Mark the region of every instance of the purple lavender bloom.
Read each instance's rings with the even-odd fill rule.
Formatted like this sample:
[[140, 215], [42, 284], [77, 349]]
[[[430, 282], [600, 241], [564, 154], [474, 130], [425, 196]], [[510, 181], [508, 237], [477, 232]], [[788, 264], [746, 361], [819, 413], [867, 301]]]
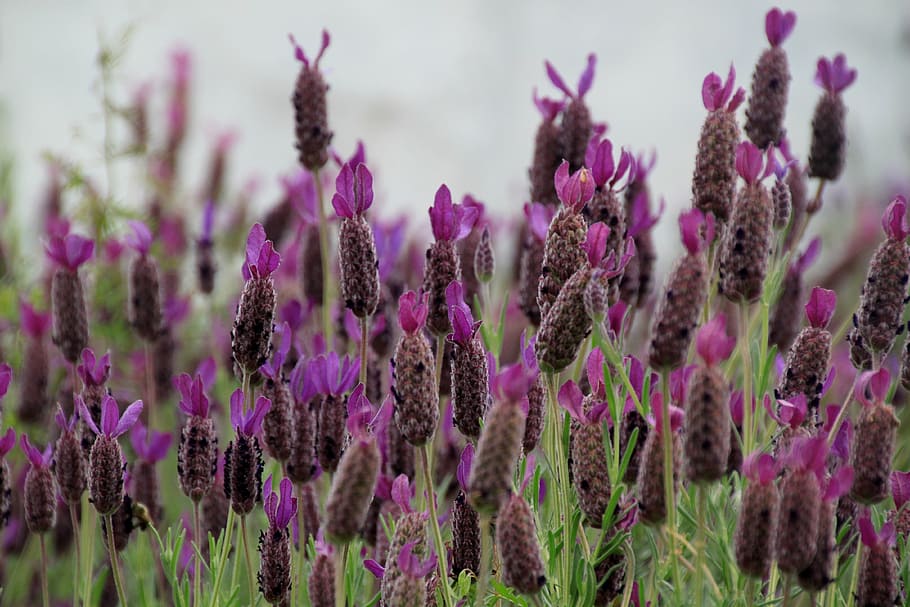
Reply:
[[792, 11], [784, 12], [775, 7], [766, 14], [765, 26], [765, 30], [767, 38], [772, 47], [778, 47], [787, 39], [794, 29], [797, 19], [796, 14]]
[[712, 72], [705, 77], [702, 87], [702, 97], [704, 105], [710, 112], [724, 109], [728, 112], [734, 112], [745, 98], [745, 91], [742, 87], [738, 88], [734, 94], [733, 90], [735, 79], [735, 68], [731, 65], [726, 81], [722, 81], [719, 75]]
[[582, 167], [570, 175], [569, 163], [564, 160], [557, 169], [554, 176], [554, 184], [559, 200], [575, 213], [579, 213], [593, 196], [596, 187], [588, 168]]
[[20, 313], [20, 322], [23, 332], [31, 338], [35, 340], [41, 340], [51, 326], [52, 320], [52, 316], [50, 312], [41, 312], [37, 310], [24, 300], [22, 300], [19, 307]]
[[445, 241], [454, 242], [462, 239], [470, 232], [479, 215], [479, 211], [477, 207], [460, 204], [453, 204], [449, 188], [443, 183], [436, 192], [433, 205], [429, 210], [432, 232], [436, 241]]
[[742, 468], [744, 476], [754, 483], [762, 485], [767, 485], [773, 482], [777, 475], [778, 471], [778, 465], [774, 458], [768, 454], [757, 451], [748, 455], [743, 462]]
[[180, 394], [178, 405], [181, 411], [189, 416], [194, 416], [204, 418], [208, 417], [210, 406], [209, 400], [205, 393], [204, 382], [203, 375], [198, 373], [192, 379], [189, 374], [184, 373], [174, 379], [174, 383]]
[[130, 432], [130, 440], [134, 450], [139, 457], [146, 462], [152, 464], [164, 460], [173, 441], [172, 433], [160, 432], [153, 430], [149, 431], [140, 421], [135, 424]]
[[583, 425], [587, 425], [600, 422], [605, 419], [611, 427], [612, 421], [609, 416], [608, 404], [605, 402], [598, 402], [586, 413], [583, 406], [584, 396], [580, 389], [573, 380], [569, 380], [560, 389], [558, 395], [558, 401], [561, 406], [569, 412], [571, 417], [577, 422]]
[[312, 362], [315, 366], [313, 379], [318, 392], [327, 395], [341, 395], [349, 391], [354, 385], [356, 381], [359, 367], [359, 359], [351, 359], [348, 355], [342, 358], [335, 352], [331, 352], [326, 355], [319, 356]]
[[290, 350], [292, 335], [291, 328], [287, 322], [283, 322], [275, 331], [279, 339], [279, 345], [274, 354], [272, 360], [268, 361], [260, 367], [260, 372], [266, 377], [274, 381], [278, 381], [281, 377], [283, 366], [288, 354]]
[[631, 182], [635, 177], [635, 157], [624, 148], [621, 152], [618, 164], [614, 163], [613, 154], [613, 145], [609, 139], [604, 139], [598, 142], [596, 139], [592, 139], [586, 152], [585, 163], [590, 168], [596, 187], [602, 187], [608, 184], [611, 190], [626, 174]]
[[256, 399], [255, 406], [250, 408], [248, 411], [244, 411], [244, 397], [243, 390], [239, 388], [232, 393], [230, 400], [230, 416], [232, 425], [238, 433], [249, 437], [253, 436], [259, 432], [261, 428], [263, 419], [271, 406], [271, 400], [261, 396]]
[[90, 259], [95, 252], [95, 241], [75, 234], [68, 234], [64, 236], [54, 236], [44, 244], [44, 251], [51, 260], [61, 267], [73, 272]]
[[707, 248], [708, 243], [713, 242], [715, 230], [715, 220], [713, 214], [704, 215], [699, 209], [691, 209], [690, 211], [683, 213], [679, 216], [679, 224], [682, 235], [683, 244], [690, 254], [694, 255]]
[[457, 280], [451, 282], [446, 289], [446, 298], [448, 306], [448, 315], [454, 331], [448, 336], [449, 340], [463, 347], [467, 346], [474, 338], [480, 326], [482, 321], [474, 321], [470, 307], [465, 303], [462, 284]]
[[593, 81], [596, 64], [596, 55], [592, 53], [587, 56], [587, 64], [579, 79], [577, 91], [577, 94], [568, 87], [561, 76], [549, 61], [545, 61], [546, 72], [552, 84], [562, 91], [568, 98], [581, 100], [590, 89]]
[[722, 314], [718, 314], [709, 322], [702, 326], [697, 335], [696, 342], [696, 349], [698, 353], [709, 367], [727, 359], [735, 347], [737, 338], [728, 336], [726, 332], [726, 317]]
[[127, 222], [133, 232], [127, 235], [124, 239], [127, 245], [143, 256], [147, 255], [150, 251], [153, 238], [151, 232], [146, 224], [140, 221], [131, 220]]
[[263, 506], [271, 526], [277, 528], [286, 528], [296, 514], [298, 506], [298, 498], [292, 497], [293, 489], [292, 482], [287, 478], [282, 478], [279, 484], [280, 495], [272, 490], [272, 478], [270, 474], [263, 487]]
[[833, 60], [823, 57], [818, 60], [816, 73], [814, 81], [816, 84], [832, 94], [838, 94], [849, 86], [855, 81], [857, 74], [857, 70], [848, 68], [845, 55], [841, 53], [835, 56]]
[[436, 553], [431, 549], [427, 559], [421, 562], [418, 556], [413, 553], [413, 549], [417, 544], [414, 540], [405, 544], [399, 553], [397, 563], [400, 570], [410, 577], [420, 579], [425, 577], [436, 567]]
[[107, 383], [110, 377], [111, 369], [111, 355], [109, 351], [104, 354], [100, 359], [97, 359], [95, 353], [89, 348], [85, 348], [82, 352], [82, 363], [77, 365], [76, 371], [85, 386], [91, 386], [100, 387]]
[[0, 366], [0, 400], [3, 399], [8, 391], [12, 378], [13, 373], [10, 365], [6, 363], [2, 363]]
[[[312, 69], [318, 69], [319, 62], [330, 43], [330, 36], [327, 30], [322, 31], [321, 45], [319, 50], [312, 63]], [[308, 70], [310, 67], [310, 61], [301, 47], [297, 42], [293, 35], [289, 33], [289, 38], [292, 44], [295, 48], [295, 57], [298, 61], [302, 62]]]
[[373, 176], [365, 164], [356, 164], [356, 169], [352, 169], [352, 165], [345, 163], [336, 179], [336, 186], [337, 192], [333, 195], [332, 204], [338, 217], [351, 219], [357, 216], [361, 216], [371, 207], [373, 200]]
[[739, 144], [736, 150], [736, 167], [737, 171], [747, 184], [752, 185], [764, 179], [774, 172], [775, 164], [773, 157], [773, 147], [769, 146], [766, 159], [763, 160], [763, 155], [761, 150], [751, 142], [746, 141]]
[[106, 437], [110, 439], [115, 439], [124, 434], [136, 423], [143, 408], [143, 400], [138, 400], [129, 405], [121, 416], [116, 400], [112, 396], [107, 395], [103, 398], [100, 429], [93, 419], [83, 400], [77, 396], [76, 401], [79, 414], [85, 424], [97, 435]]
[[[48, 443], [43, 452], [31, 443], [27, 434], [23, 433], [20, 437], [20, 447], [27, 458], [31, 466], [36, 469], [46, 469], [50, 467], [53, 457], [53, 443]], [[15, 435], [10, 428], [3, 440], [3, 444], [0, 444], [0, 451], [4, 454], [11, 449], [15, 441]], [[6, 451], [3, 452], [4, 447]]]
[[910, 228], [906, 216], [907, 202], [904, 196], [898, 195], [889, 204], [882, 218], [882, 226], [886, 234], [891, 240], [902, 241], [910, 234]]
[[538, 110], [545, 122], [552, 122], [566, 106], [566, 101], [553, 99], [546, 97], [540, 97], [535, 86], [532, 93], [532, 99], [535, 106]]
[[805, 306], [806, 315], [812, 327], [824, 329], [828, 325], [836, 309], [837, 297], [835, 292], [819, 287], [815, 287], [812, 291], [809, 300]]
[[16, 441], [16, 434], [14, 428], [8, 428], [5, 434], [0, 439], [0, 459], [4, 458], [12, 449], [15, 445]]
[[424, 327], [429, 311], [428, 303], [429, 297], [429, 293], [423, 293], [419, 296], [413, 291], [409, 291], [400, 296], [398, 316], [401, 327], [407, 334], [413, 334], [420, 330]]
[[873, 524], [870, 515], [866, 514], [858, 520], [858, 524], [862, 541], [865, 546], [869, 547], [894, 546], [896, 543], [896, 531], [893, 523], [889, 521], [884, 524], [878, 533], [876, 532]]
[[246, 245], [246, 259], [242, 269], [244, 280], [248, 281], [252, 278], [264, 278], [270, 276], [280, 265], [281, 259], [271, 240], [267, 240], [264, 228], [261, 224], [255, 223], [250, 230]]

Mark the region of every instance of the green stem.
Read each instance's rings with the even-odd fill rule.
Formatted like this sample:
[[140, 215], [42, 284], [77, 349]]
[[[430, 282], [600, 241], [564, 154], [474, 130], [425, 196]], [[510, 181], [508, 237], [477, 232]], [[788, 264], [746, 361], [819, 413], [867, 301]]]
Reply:
[[435, 492], [429, 460], [430, 442], [426, 442], [419, 450], [421, 455], [429, 512], [430, 525], [432, 530], [437, 556], [439, 583], [443, 590], [443, 606], [451, 607], [455, 604], [450, 594], [451, 590], [448, 581], [448, 570], [446, 558], [446, 549], [437, 517]]
[[445, 349], [445, 336], [440, 334], [437, 338], [435, 361], [435, 374], [437, 389], [438, 390], [441, 383], [443, 368]]
[[246, 525], [246, 515], [240, 517], [241, 533], [247, 571], [249, 591], [249, 605], [255, 605], [257, 595], [251, 555], [247, 530]]
[[335, 554], [334, 572], [335, 598], [335, 607], [346, 607], [346, 597], [344, 579], [348, 550], [348, 545], [347, 543], [342, 546], [336, 547]]
[[744, 589], [746, 607], [754, 607], [755, 581], [752, 577], [748, 577], [746, 582], [745, 591]]
[[196, 544], [197, 552], [194, 556], [194, 592], [193, 605], [201, 605], [201, 595], [202, 581], [201, 577], [202, 545], [202, 538], [200, 529], [199, 512], [199, 501], [193, 501], [193, 526], [194, 540]]
[[856, 539], [857, 546], [855, 554], [854, 565], [847, 597], [847, 607], [853, 607], [855, 603], [855, 598], [858, 584], [860, 568], [861, 566], [862, 552], [864, 547], [860, 537]]
[[251, 374], [244, 370], [242, 374], [242, 390], [244, 402], [243, 411], [245, 413], [248, 406], [251, 410], [254, 408], [253, 397], [253, 393], [251, 385]]
[[296, 485], [298, 508], [297, 507], [298, 527], [298, 536], [299, 540], [298, 545], [297, 555], [296, 579], [291, 591], [292, 601], [292, 605], [296, 604], [298, 595], [303, 587], [304, 571], [304, 565], [306, 550], [306, 542], [307, 534], [303, 512], [303, 484]]
[[80, 545], [81, 537], [79, 522], [76, 511], [75, 504], [69, 503], [68, 507], [74, 535], [74, 543], [75, 549], [73, 571], [73, 598], [72, 605], [75, 606], [79, 604], [79, 578], [81, 559], [81, 549]]
[[319, 216], [319, 235], [323, 283], [323, 300], [321, 310], [322, 314], [323, 334], [330, 349], [332, 344], [331, 297], [330, 298], [331, 276], [330, 272], [329, 227], [324, 202], [324, 195], [319, 170], [315, 170], [312, 174], [317, 195], [317, 204]]
[[231, 546], [232, 534], [235, 523], [235, 514], [232, 508], [229, 507], [227, 522], [223, 534], [223, 538], [217, 571], [214, 579], [213, 592], [209, 607], [214, 607], [217, 603], [220, 591], [222, 577], [224, 572], [226, 560]]
[[561, 599], [566, 602], [569, 595], [569, 582], [570, 558], [574, 551], [570, 541], [571, 532], [569, 522], [570, 516], [567, 497], [568, 481], [567, 459], [563, 450], [563, 417], [559, 408], [557, 387], [558, 377], [555, 373], [548, 373], [546, 379], [548, 390], [548, 413], [549, 421], [547, 425], [547, 455], [555, 484], [556, 506], [556, 521], [562, 526], [563, 534], [563, 545], [560, 554], [560, 572], [558, 584]]
[[631, 601], [636, 572], [635, 573], [636, 563], [635, 554], [628, 537], [623, 543], [623, 551], [626, 561], [625, 579], [621, 607], [628, 607]]
[[751, 351], [749, 335], [749, 321], [748, 316], [749, 304], [744, 302], [740, 308], [740, 337], [742, 349], [743, 371], [743, 452], [744, 456], [750, 454], [753, 449], [752, 406], [752, 372]]
[[114, 543], [112, 515], [105, 515], [105, 526], [107, 534], [107, 547], [110, 559], [111, 567], [117, 593], [121, 605], [128, 605], [125, 593], [117, 554]]
[[366, 316], [360, 319], [361, 338], [360, 343], [360, 370], [359, 381], [366, 388], [368, 365], [367, 367], [368, 337], [368, 330], [369, 318]]
[[156, 393], [154, 377], [154, 357], [150, 345], [147, 341], [144, 346], [145, 362], [146, 399], [143, 409], [146, 415], [146, 425], [148, 430], [146, 433], [146, 444], [150, 443], [152, 435], [151, 430], [155, 428]]
[[86, 558], [84, 562], [85, 569], [83, 579], [83, 607], [89, 607], [91, 599], [92, 582], [93, 574], [92, 569], [94, 557], [95, 537], [95, 529], [97, 522], [97, 513], [93, 510], [89, 513], [88, 494], [83, 494], [81, 514], [83, 524], [88, 526], [87, 531], [81, 534], [87, 543], [88, 549]]
[[41, 555], [41, 577], [42, 595], [43, 607], [49, 607], [50, 603], [48, 585], [47, 562], [47, 555], [45, 541], [45, 533], [40, 533], [39, 536]]
[[676, 548], [676, 511], [674, 475], [673, 440], [670, 418], [670, 402], [669, 369], [664, 369], [661, 374], [662, 390], [663, 394], [662, 405], [662, 413], [661, 436], [663, 440], [663, 462], [664, 492], [667, 517], [667, 533], [671, 570], [675, 594], [678, 602], [682, 588], [682, 584]]
[[703, 605], [704, 581], [704, 576], [707, 565], [705, 556], [706, 550], [706, 532], [707, 488], [702, 484], [696, 484], [697, 502], [697, 525], [695, 542], [696, 556], [695, 585], [695, 605]]
[[492, 548], [491, 525], [491, 518], [489, 514], [480, 514], [481, 547], [480, 570], [475, 598], [475, 607], [483, 607], [484, 600], [487, 590], [492, 568]]
[[782, 580], [783, 594], [783, 599], [780, 607], [789, 607], [791, 595], [790, 590], [790, 575], [785, 575]]

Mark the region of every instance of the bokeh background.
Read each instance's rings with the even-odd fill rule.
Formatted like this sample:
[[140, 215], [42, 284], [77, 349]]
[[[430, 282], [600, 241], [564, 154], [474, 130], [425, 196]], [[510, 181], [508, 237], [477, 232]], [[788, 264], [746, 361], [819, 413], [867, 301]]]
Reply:
[[[456, 195], [471, 191], [501, 217], [517, 213], [526, 196], [526, 173], [539, 116], [531, 102], [532, 87], [555, 94], [544, 73], [543, 60], [548, 57], [574, 86], [589, 51], [599, 55], [595, 84], [588, 98], [596, 119], [608, 121], [613, 143], [659, 153], [651, 187], [667, 198], [671, 218], [688, 203], [697, 137], [705, 114], [700, 95], [701, 78], [711, 70], [724, 74], [732, 60], [740, 83], [748, 88], [753, 64], [766, 45], [763, 16], [772, 3], [699, 0], [684, 2], [571, 2], [462, 0], [443, 4], [413, 0], [362, 3], [297, 1], [253, 2], [101, 0], [70, 2], [0, 0], [0, 153], [13, 160], [14, 219], [32, 230], [47, 174], [41, 155], [48, 151], [76, 161], [103, 186], [102, 140], [103, 130], [97, 57], [101, 44], [124, 49], [112, 83], [112, 98], [125, 103], [139, 85], [151, 82], [157, 129], [161, 129], [171, 50], [182, 46], [193, 54], [191, 130], [181, 169], [187, 198], [200, 188], [214, 139], [225, 128], [238, 132], [227, 183], [236, 191], [254, 179], [258, 186], [252, 203], [265, 210], [281, 196], [277, 177], [294, 167], [292, 107], [289, 100], [298, 68], [286, 35], [292, 31], [310, 54], [316, 52], [322, 27], [330, 29], [333, 42], [322, 63], [330, 83], [330, 115], [338, 150], [347, 157], [358, 138], [364, 140], [380, 197], [380, 213], [423, 212], [441, 181], [449, 184]], [[844, 213], [861, 197], [886, 199], [906, 185], [910, 164], [910, 4], [904, 0], [845, 1], [807, 0], [783, 6], [798, 12], [797, 28], [786, 44], [793, 77], [787, 123], [794, 150], [804, 156], [809, 144], [809, 121], [819, 91], [812, 82], [817, 57], [843, 51], [860, 73], [856, 84], [846, 92], [850, 149], [845, 177], [827, 192], [825, 213]], [[113, 188], [119, 200], [139, 207], [145, 198], [136, 159], [116, 163]], [[661, 249], [675, 246], [675, 221], [663, 220], [659, 229]]]

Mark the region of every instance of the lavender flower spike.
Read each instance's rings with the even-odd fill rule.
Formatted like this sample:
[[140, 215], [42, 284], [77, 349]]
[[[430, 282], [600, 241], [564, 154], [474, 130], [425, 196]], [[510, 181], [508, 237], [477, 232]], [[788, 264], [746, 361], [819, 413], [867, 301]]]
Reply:
[[838, 54], [833, 61], [823, 57], [818, 60], [815, 82], [825, 91], [817, 103], [812, 120], [812, 138], [808, 164], [810, 176], [832, 181], [836, 180], [843, 171], [846, 153], [846, 136], [845, 121], [846, 109], [841, 93], [856, 80], [857, 70], [847, 68], [846, 57], [842, 54]]
[[339, 258], [341, 273], [341, 294], [346, 306], [359, 318], [364, 319], [373, 315], [379, 302], [380, 288], [376, 246], [372, 228], [363, 216], [373, 202], [372, 174], [362, 162], [353, 169], [349, 163], [344, 165], [336, 180], [336, 193], [331, 200], [337, 214], [342, 220], [339, 235]]
[[52, 454], [53, 445], [49, 443], [43, 452], [31, 444], [27, 435], [23, 433], [20, 437], [20, 445], [31, 466], [26, 476], [24, 500], [25, 504], [25, 521], [30, 532], [40, 534], [48, 531], [54, 527], [56, 516], [56, 505], [54, 479], [51, 472]]
[[235, 316], [232, 333], [232, 355], [241, 373], [251, 374], [265, 362], [270, 352], [271, 332], [277, 296], [271, 276], [280, 264], [280, 256], [274, 249], [272, 241], [267, 240], [264, 228], [261, 224], [255, 223], [250, 230], [246, 244], [246, 257], [242, 272], [245, 282]]
[[83, 400], [77, 397], [77, 406], [79, 414], [83, 421], [96, 435], [106, 437], [110, 439], [115, 439], [129, 431], [139, 418], [143, 407], [143, 400], [133, 401], [121, 415], [115, 399], [109, 395], [104, 397], [102, 404], [101, 422], [100, 427], [95, 423]]
[[248, 436], [252, 436], [258, 433], [261, 428], [263, 419], [271, 406], [271, 400], [261, 396], [256, 399], [255, 406], [248, 411], [244, 411], [244, 395], [242, 389], [238, 388], [232, 394], [230, 398], [230, 415], [231, 423], [238, 433], [242, 433]]
[[263, 504], [269, 523], [268, 529], [260, 533], [259, 549], [261, 554], [260, 570], [258, 574], [259, 587], [265, 599], [272, 604], [281, 604], [286, 598], [291, 586], [291, 573], [290, 535], [287, 528], [296, 513], [298, 507], [297, 498], [292, 497], [293, 487], [289, 478], [283, 478], [279, 486], [280, 496], [272, 490], [272, 478], [270, 475], [264, 486], [263, 495]]

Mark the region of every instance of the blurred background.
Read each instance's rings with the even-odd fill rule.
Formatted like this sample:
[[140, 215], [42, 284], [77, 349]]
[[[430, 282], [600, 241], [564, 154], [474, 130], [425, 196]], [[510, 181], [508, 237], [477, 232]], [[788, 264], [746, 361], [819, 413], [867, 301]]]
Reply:
[[[189, 130], [180, 170], [184, 197], [198, 197], [215, 140], [226, 129], [237, 133], [226, 179], [231, 192], [256, 183], [252, 203], [264, 212], [282, 195], [277, 177], [295, 167], [291, 94], [298, 69], [287, 35], [291, 31], [311, 57], [318, 49], [321, 28], [330, 30], [333, 41], [322, 62], [330, 86], [330, 119], [339, 153], [347, 158], [360, 138], [376, 176], [379, 214], [424, 213], [439, 183], [446, 182], [457, 196], [470, 191], [499, 216], [516, 216], [527, 196], [527, 170], [539, 116], [531, 101], [532, 88], [555, 95], [544, 73], [543, 59], [550, 59], [574, 88], [588, 52], [598, 54], [597, 76], [587, 99], [596, 120], [609, 122], [609, 136], [616, 145], [658, 152], [658, 162], [651, 179], [653, 191], [666, 197], [669, 213], [658, 229], [662, 252], [676, 244], [675, 215], [689, 202], [694, 153], [704, 114], [700, 93], [702, 79], [710, 70], [725, 74], [732, 60], [740, 83], [748, 89], [754, 62], [765, 47], [764, 14], [773, 4], [758, 2], [571, 2], [462, 0], [445, 6], [414, 0], [365, 3], [278, 1], [263, 3], [112, 0], [0, 2], [0, 154], [14, 162], [11, 178], [14, 218], [31, 231], [46, 182], [45, 152], [76, 162], [104, 190], [102, 90], [98, 55], [103, 46], [117, 55], [107, 90], [114, 104], [127, 105], [139, 86], [150, 85], [150, 138], [162, 138], [172, 50], [188, 49], [192, 59]], [[910, 5], [904, 0], [877, 0], [871, 3], [807, 0], [783, 6], [798, 11], [797, 29], [785, 44], [793, 76], [786, 122], [794, 151], [804, 158], [809, 144], [809, 123], [819, 90], [812, 82], [817, 57], [843, 52], [860, 75], [844, 96], [848, 106], [849, 156], [844, 178], [827, 190], [825, 214], [846, 212], [862, 197], [884, 202], [906, 186], [910, 164]], [[139, 159], [125, 157], [114, 164], [112, 192], [124, 205], [140, 207], [145, 197]], [[114, 141], [128, 137], [124, 125], [115, 124]]]

